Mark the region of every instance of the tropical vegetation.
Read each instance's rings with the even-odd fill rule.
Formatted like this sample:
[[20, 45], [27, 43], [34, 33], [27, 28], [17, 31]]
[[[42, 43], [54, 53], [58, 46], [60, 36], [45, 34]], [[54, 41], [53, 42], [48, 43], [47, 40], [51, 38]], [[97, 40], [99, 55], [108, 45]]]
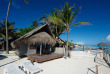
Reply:
[[[70, 46], [74, 46], [75, 44], [71, 42], [68, 42], [69, 47]], [[67, 41], [64, 42], [67, 44]]]
[[[12, 0], [10, 0], [8, 6], [7, 14], [6, 19], [5, 25], [6, 29], [6, 53], [9, 54], [8, 45], [8, 32], [7, 23], [9, 11], [11, 3]], [[24, 0], [26, 4], [28, 4], [28, 0]]]
[[[57, 9], [56, 8], [57, 14], [52, 15], [48, 17], [49, 22], [51, 22], [55, 24], [55, 26], [56, 30], [58, 25], [63, 25], [64, 26], [64, 30], [65, 28], [67, 32], [67, 41], [66, 52], [65, 56], [67, 57], [68, 53], [68, 44], [69, 36], [70, 28], [71, 26], [84, 25], [90, 25], [90, 23], [88, 22], [84, 22], [72, 23], [76, 17], [76, 16], [79, 12], [79, 9], [82, 7], [78, 7], [73, 13], [73, 11], [75, 8], [75, 4], [74, 4], [71, 6], [70, 7], [68, 2], [66, 2], [64, 6], [64, 7], [61, 8], [61, 10]], [[55, 13], [55, 12], [54, 11], [54, 13]], [[57, 32], [56, 31], [56, 33], [57, 33]]]
[[[8, 38], [10, 39], [14, 37], [18, 38], [18, 34], [16, 33], [17, 29], [18, 28], [14, 28], [15, 22], [11, 22], [7, 21], [8, 34]], [[3, 38], [4, 41], [6, 38], [6, 34], [5, 30], [6, 32], [5, 22], [6, 24], [5, 20], [2, 20], [0, 23], [0, 37]]]
[[[81, 22], [75, 23], [73, 22], [79, 12], [79, 11], [81, 7], [76, 8], [78, 9], [75, 8], [75, 4], [74, 4], [71, 6], [70, 7], [68, 2], [66, 2], [63, 8], [62, 6], [61, 9], [57, 9], [56, 7], [55, 11], [51, 11], [50, 14], [46, 15], [47, 16], [43, 16], [40, 18], [40, 22], [39, 24], [36, 20], [32, 22], [28, 28], [23, 28], [25, 29], [20, 28], [20, 29], [16, 31], [16, 29], [12, 29], [11, 31], [14, 33], [11, 33], [13, 38], [14, 35], [16, 35], [16, 37], [20, 37], [27, 33], [28, 32], [29, 32], [34, 29], [40, 25], [48, 24], [49, 25], [52, 32], [55, 36], [55, 37], [59, 37], [61, 34], [65, 33], [66, 30], [67, 34], [67, 38], [66, 45], [67, 43], [66, 48], [66, 56], [65, 54], [66, 58], [68, 54], [68, 44], [73, 45], [72, 41], [70, 42], [68, 42], [69, 38], [69, 34], [71, 26], [86, 25], [90, 25], [90, 23], [88, 22]], [[0, 37], [4, 38], [5, 39], [9, 39], [7, 38], [12, 36], [10, 34], [10, 27], [8, 27], [8, 26], [9, 22], [7, 22], [9, 10], [9, 8], [8, 6], [7, 16], [5, 25], [4, 26], [2, 22], [1, 25], [1, 29], [0, 27], [1, 31], [2, 31], [2, 29], [6, 30], [6, 32], [5, 34], [5, 31], [3, 32], [0, 32]], [[12, 28], [14, 28], [13, 25], [10, 24]], [[25, 0], [26, 2], [27, 3], [28, 3], [27, 0]], [[9, 35], [8, 37], [7, 31], [9, 34]], [[10, 0], [10, 4], [11, 2], [11, 0]], [[7, 26], [6, 27], [6, 28], [3, 27]], [[8, 49], [7, 52], [8, 54]], [[6, 36], [4, 35], [6, 34]], [[74, 10], [76, 11], [73, 11]], [[8, 28], [8, 31], [7, 29]]]

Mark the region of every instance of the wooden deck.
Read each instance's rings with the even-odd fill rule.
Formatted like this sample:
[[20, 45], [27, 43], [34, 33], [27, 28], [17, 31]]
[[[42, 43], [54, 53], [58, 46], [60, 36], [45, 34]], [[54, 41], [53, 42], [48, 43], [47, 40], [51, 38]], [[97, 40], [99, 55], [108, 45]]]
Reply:
[[51, 54], [43, 55], [35, 54], [27, 55], [28, 59], [32, 62], [38, 62], [38, 63], [50, 60], [63, 57], [64, 55], [65, 54], [52, 53]]

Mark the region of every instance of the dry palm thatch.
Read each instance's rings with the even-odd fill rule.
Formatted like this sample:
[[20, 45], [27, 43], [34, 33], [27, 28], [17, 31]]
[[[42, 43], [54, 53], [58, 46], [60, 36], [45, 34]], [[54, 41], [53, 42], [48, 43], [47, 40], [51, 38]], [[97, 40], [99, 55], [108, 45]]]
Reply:
[[106, 43], [102, 42], [97, 45], [109, 45]]
[[[41, 32], [39, 33], [38, 33], [34, 35], [29, 38], [28, 37], [28, 42], [33, 44], [40, 43], [44, 43], [48, 44], [53, 45], [55, 44], [55, 40], [47, 33], [45, 32]], [[37, 40], [37, 41], [36, 42], [36, 40]]]
[[16, 40], [11, 43], [12, 47], [14, 48], [25, 43], [26, 44], [31, 44], [44, 43], [49, 44], [53, 46], [56, 44], [56, 41], [52, 33], [51, 32], [51, 31], [48, 25], [47, 24], [42, 26], [41, 26], [35, 29], [28, 33], [27, 33], [23, 36]]

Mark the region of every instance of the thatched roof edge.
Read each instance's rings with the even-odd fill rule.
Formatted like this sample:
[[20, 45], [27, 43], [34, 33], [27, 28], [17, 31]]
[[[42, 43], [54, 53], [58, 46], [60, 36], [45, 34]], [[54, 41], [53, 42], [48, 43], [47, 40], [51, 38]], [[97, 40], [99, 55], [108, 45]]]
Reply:
[[11, 43], [11, 46], [15, 48], [16, 44], [19, 43], [19, 44], [23, 42], [24, 41], [25, 41], [35, 33], [45, 27], [48, 28], [49, 33], [50, 37], [51, 35], [54, 41], [55, 39], [54, 45], [56, 42], [54, 35], [51, 33], [51, 31], [48, 25], [49, 24], [45, 24], [45, 25], [38, 27], [35, 29], [27, 33], [21, 37], [17, 39]]

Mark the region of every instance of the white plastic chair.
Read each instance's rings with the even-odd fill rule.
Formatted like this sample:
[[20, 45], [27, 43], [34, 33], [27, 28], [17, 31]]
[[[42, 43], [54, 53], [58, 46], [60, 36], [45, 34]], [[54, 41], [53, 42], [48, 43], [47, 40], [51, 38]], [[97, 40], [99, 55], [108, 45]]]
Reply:
[[37, 73], [43, 71], [42, 69], [35, 66], [29, 61], [31, 60], [27, 60], [22, 62], [22, 66], [24, 70], [25, 71], [29, 74], [31, 73], [32, 74]]
[[11, 63], [7, 65], [6, 65], [4, 70], [4, 74], [26, 74], [15, 64], [17, 63]]

